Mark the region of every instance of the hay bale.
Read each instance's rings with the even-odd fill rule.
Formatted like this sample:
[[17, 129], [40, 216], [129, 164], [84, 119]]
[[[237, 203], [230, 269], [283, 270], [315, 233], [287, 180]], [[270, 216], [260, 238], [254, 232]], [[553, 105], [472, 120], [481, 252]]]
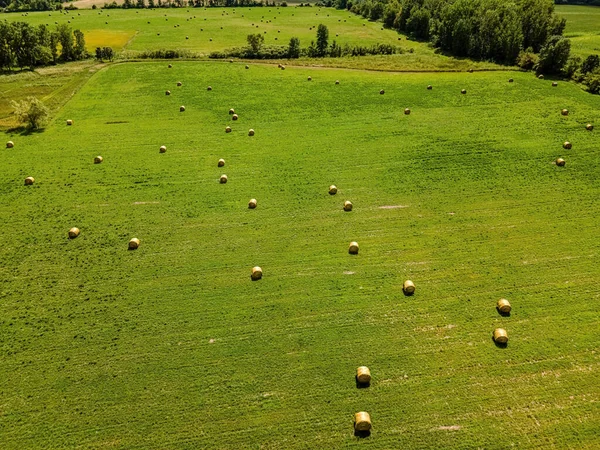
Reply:
[[[586, 126], [586, 130], [591, 131], [595, 128], [594, 127], [592, 124], [588, 123]], [[10, 141], [9, 142], [10, 144]], [[8, 148], [8, 145], [7, 146]]]
[[381, 94], [379, 95], [383, 95], [385, 92], [382, 88], [379, 93]]
[[514, 81], [511, 77], [508, 81], [509, 83], [513, 83]]
[[506, 330], [502, 328], [496, 328], [493, 333], [493, 338], [496, 343], [502, 344], [506, 344], [508, 341], [508, 336]]
[[558, 85], [558, 83], [556, 82], [552, 82], [552, 87], [557, 87]]
[[245, 69], [249, 69], [249, 65], [247, 65], [246, 64]]
[[189, 38], [189, 36], [186, 36], [186, 40], [190, 39]]
[[468, 70], [469, 73], [473, 73], [473, 69], [471, 68], [469, 69]]
[[237, 114], [233, 114], [232, 116], [232, 120], [236, 121], [237, 119], [238, 121], [238, 116]]
[[229, 115], [233, 115], [235, 112], [233, 108], [230, 108], [229, 113]]
[[172, 64], [168, 64], [168, 68], [172, 68]]
[[285, 66], [282, 65], [281, 68], [281, 70], [285, 70]]
[[565, 166], [566, 162], [563, 158], [557, 158], [555, 162], [557, 166], [561, 166], [559, 167]]
[[68, 236], [70, 239], [74, 239], [75, 238], [80, 234], [80, 230], [76, 227], [72, 227], [68, 232]]
[[370, 431], [372, 427], [371, 419], [369, 413], [365, 412], [356, 412], [354, 419], [354, 427], [355, 431], [362, 432]]
[[103, 162], [103, 157], [101, 156], [96, 156], [94, 159], [94, 164], [99, 164]]
[[248, 133], [249, 136], [254, 136], [255, 133], [253, 129], [250, 129]]
[[178, 81], [177, 84], [177, 86], [180, 86], [178, 87], [182, 86], [182, 82]]
[[339, 80], [336, 80], [335, 83], [337, 85], [341, 84], [340, 83]]
[[308, 76], [308, 81], [311, 81], [312, 80], [311, 76]]
[[167, 150], [166, 145], [165, 147], [164, 145], [160, 147], [159, 150], [160, 153], [165, 153]]
[[331, 195], [335, 195], [337, 192], [337, 187], [334, 185], [330, 185], [329, 188], [329, 194]]
[[228, 179], [227, 175], [223, 174], [223, 176], [222, 174], [219, 180], [221, 184], [226, 184], [228, 180]]
[[252, 268], [251, 273], [251, 279], [254, 281], [260, 280], [261, 279], [263, 274], [262, 269], [258, 266], [256, 266]]
[[132, 238], [129, 242], [128, 246], [129, 250], [134, 250], [139, 248], [140, 244], [140, 240], [137, 238]]
[[209, 85], [207, 88], [207, 91], [211, 91], [212, 89], [211, 85], [210, 87]]
[[361, 384], [369, 384], [371, 380], [371, 374], [369, 368], [366, 366], [361, 366], [357, 368], [356, 380]]
[[227, 132], [225, 133], [230, 133], [232, 131], [231, 127], [227, 126], [225, 130]]
[[279, 68], [283, 67], [282, 66], [279, 62], [278, 67]]
[[461, 94], [466, 94], [467, 93], [466, 89], [462, 89], [461, 92]]
[[225, 160], [223, 159], [219, 159], [218, 163], [218, 167], [223, 167], [225, 164]]
[[35, 180], [34, 179], [33, 177], [29, 177], [25, 178], [24, 184], [27, 185], [33, 185]]
[[181, 111], [179, 112], [184, 112], [185, 110], [185, 106], [181, 105], [183, 106], [180, 106], [179, 110]]
[[345, 201], [343, 207], [344, 211], [348, 211], [346, 212], [352, 211], [353, 206], [351, 202], [349, 201]]
[[569, 149], [569, 151], [572, 147], [572, 145], [569, 141], [565, 141], [563, 144], [563, 148], [565, 149]]
[[73, 124], [73, 120], [70, 119], [66, 121], [67, 126], [72, 126]]
[[566, 109], [562, 109], [561, 111], [561, 115], [566, 116], [569, 114], [568, 110]]
[[[229, 62], [232, 63], [235, 61], [232, 59], [231, 58]], [[221, 29], [223, 29], [222, 26]]]
[[168, 90], [166, 90], [165, 95], [168, 96], [172, 93]]
[[410, 280], [406, 280], [403, 284], [403, 291], [405, 295], [413, 295], [415, 291], [415, 287], [414, 283]]
[[432, 85], [428, 85], [427, 88], [427, 90], [432, 90]]
[[538, 79], [543, 80], [544, 79], [544, 75], [540, 74], [538, 77]]
[[6, 146], [6, 148], [13, 148], [14, 146], [14, 142], [12, 141], [7, 141]]
[[409, 108], [405, 108], [404, 113], [406, 115], [410, 115], [411, 111]]
[[248, 204], [248, 208], [251, 209], [255, 209], [257, 205], [257, 200], [255, 199], [250, 199], [249, 203]]
[[511, 309], [511, 307], [510, 302], [506, 299], [500, 298], [497, 302], [497, 309], [500, 313], [505, 314], [506, 314], [510, 313]]
[[358, 254], [359, 250], [359, 246], [357, 242], [354, 241], [349, 244], [349, 253], [352, 254]]

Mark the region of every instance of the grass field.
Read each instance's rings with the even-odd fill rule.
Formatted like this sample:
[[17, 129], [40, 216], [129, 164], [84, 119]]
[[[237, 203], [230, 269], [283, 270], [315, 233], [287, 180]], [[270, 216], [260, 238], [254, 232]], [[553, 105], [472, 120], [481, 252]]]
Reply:
[[[597, 131], [585, 131], [585, 123], [600, 123], [600, 99], [564, 82], [556, 88], [525, 73], [466, 73], [408, 74], [288, 67], [284, 72], [270, 65], [206, 62], [112, 64], [94, 75], [58, 113], [43, 133], [9, 135], [16, 147], [0, 151], [1, 178], [0, 303], [0, 436], [3, 448], [287, 448], [598, 448], [598, 307], [600, 271], [597, 218], [600, 213]], [[361, 410], [371, 412], [374, 433], [361, 439], [352, 434], [352, 413]], [[368, 365], [375, 379], [368, 389], [357, 388], [353, 376], [358, 365]], [[496, 326], [505, 326], [511, 338], [507, 348], [496, 348], [490, 336]], [[503, 296], [514, 305], [511, 317], [500, 317], [493, 306]], [[404, 297], [400, 286], [409, 277], [418, 286], [414, 297]], [[250, 268], [261, 265], [265, 278], [251, 283]], [[347, 254], [351, 240], [360, 242], [360, 255]], [[138, 251], [126, 250], [131, 237], [142, 239]], [[76, 240], [66, 238], [71, 226], [82, 229]], [[232, 123], [227, 109], [234, 107], [241, 119]], [[26, 175], [37, 178], [33, 187], [22, 186]], [[355, 203], [351, 213], [341, 211], [346, 199]], [[568, 162], [562, 169], [552, 163], [560, 155]], [[340, 188], [336, 197], [326, 194], [331, 183]], [[247, 210], [248, 199], [257, 198], [258, 209]], [[222, 172], [230, 178], [226, 185], [217, 183]], [[561, 149], [566, 139], [574, 143], [571, 151]], [[101, 165], [92, 164], [95, 155], [105, 157]]]
[[567, 19], [567, 26], [565, 32], [565, 36], [571, 40], [572, 49], [572, 53], [581, 56], [585, 58], [591, 54], [600, 54], [600, 7], [564, 5], [557, 5], [556, 10], [559, 15]]

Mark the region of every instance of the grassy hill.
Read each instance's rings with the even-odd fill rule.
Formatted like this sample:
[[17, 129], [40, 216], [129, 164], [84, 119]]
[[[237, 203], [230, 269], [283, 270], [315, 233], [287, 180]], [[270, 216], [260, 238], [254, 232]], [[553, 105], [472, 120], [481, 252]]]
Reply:
[[556, 5], [557, 14], [567, 19], [567, 26], [565, 32], [565, 36], [571, 40], [572, 46], [572, 53], [586, 58], [589, 54], [600, 54], [600, 7], [565, 5]]
[[[597, 448], [598, 288], [600, 270], [596, 222], [600, 209], [597, 131], [585, 131], [586, 123], [600, 123], [600, 100], [565, 82], [555, 86], [524, 73], [398, 73], [287, 67], [284, 72], [271, 65], [190, 61], [115, 64], [97, 72], [59, 112], [43, 133], [9, 135], [16, 147], [0, 151], [3, 230], [0, 240], [2, 289], [0, 295], [0, 435], [4, 448], [333, 448], [367, 446], [371, 448]], [[352, 414], [360, 409], [372, 413], [373, 433], [366, 439], [352, 435]], [[374, 380], [368, 389], [357, 389], [353, 376], [358, 365], [369, 365]], [[498, 325], [507, 329], [510, 340], [507, 348], [496, 347], [490, 336]], [[502, 318], [494, 308], [500, 296], [512, 301], [513, 315]], [[405, 298], [400, 287], [406, 278], [416, 282], [416, 295]], [[260, 264], [264, 278], [252, 283], [249, 269]], [[126, 250], [131, 237], [142, 240], [138, 251]], [[360, 254], [348, 255], [348, 242], [357, 240]], [[77, 225], [81, 236], [69, 241], [67, 231]], [[353, 212], [342, 211], [344, 199], [354, 202]], [[326, 193], [330, 183], [340, 188], [336, 197]], [[259, 200], [256, 210], [246, 208], [250, 197]], [[567, 160], [564, 168], [552, 163], [559, 155]], [[26, 176], [36, 177], [34, 186], [22, 185]], [[240, 120], [232, 122], [228, 109], [235, 108]], [[561, 148], [564, 140], [573, 142], [572, 151]], [[217, 182], [221, 173], [229, 176], [227, 185]], [[96, 154], [105, 157], [101, 165], [92, 164]]]

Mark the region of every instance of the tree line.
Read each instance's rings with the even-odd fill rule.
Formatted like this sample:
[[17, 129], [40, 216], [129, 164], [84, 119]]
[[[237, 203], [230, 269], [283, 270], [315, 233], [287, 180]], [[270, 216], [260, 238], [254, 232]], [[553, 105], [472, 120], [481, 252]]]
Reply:
[[84, 34], [79, 30], [74, 31], [66, 24], [57, 25], [54, 30], [45, 25], [34, 26], [25, 22], [9, 22], [5, 20], [0, 23], [0, 69], [6, 70], [16, 67], [23, 69], [27, 67], [32, 68], [40, 66], [84, 59], [88, 56], [86, 51]]

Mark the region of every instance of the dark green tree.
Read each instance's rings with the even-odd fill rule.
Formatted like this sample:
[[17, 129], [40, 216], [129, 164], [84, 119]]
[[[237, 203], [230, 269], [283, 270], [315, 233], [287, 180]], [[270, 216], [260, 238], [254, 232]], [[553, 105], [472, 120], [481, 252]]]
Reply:
[[288, 58], [298, 58], [300, 55], [300, 42], [299, 38], [293, 36], [290, 40], [288, 47]]
[[323, 25], [324, 24], [319, 24], [317, 31], [316, 52], [316, 56], [322, 57], [327, 55], [328, 43], [329, 34], [327, 26]]

